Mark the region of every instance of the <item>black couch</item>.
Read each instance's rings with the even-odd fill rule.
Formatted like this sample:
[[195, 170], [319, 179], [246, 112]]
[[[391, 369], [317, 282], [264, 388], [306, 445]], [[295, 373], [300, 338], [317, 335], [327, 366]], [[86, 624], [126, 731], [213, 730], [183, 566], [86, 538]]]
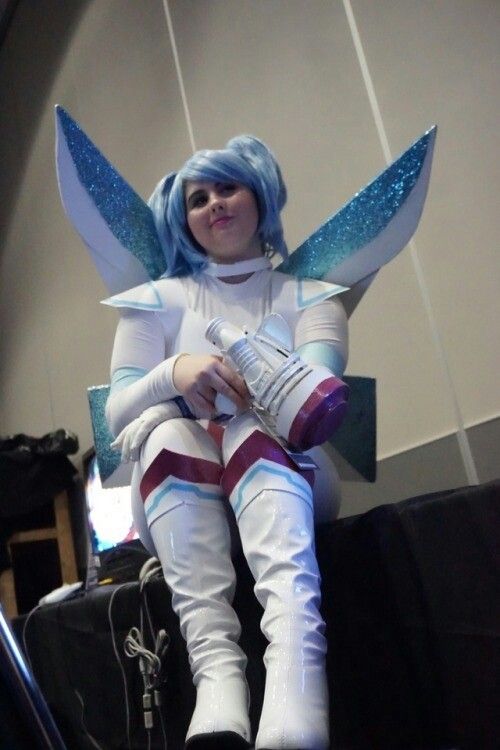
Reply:
[[[499, 584], [500, 481], [483, 485], [441, 492], [379, 507], [363, 515], [342, 519], [317, 530], [317, 552], [323, 579], [323, 609], [329, 645], [328, 668], [331, 698], [332, 748], [347, 750], [488, 750], [500, 747], [499, 656], [500, 603]], [[36, 675], [70, 750], [94, 748], [90, 735], [106, 750], [128, 747], [123, 675], [128, 683], [130, 748], [147, 748], [141, 708], [142, 683], [136, 662], [124, 657], [122, 643], [131, 626], [139, 624], [139, 611], [147, 600], [155, 628], [165, 627], [172, 638], [166, 662], [167, 678], [164, 708], [169, 750], [180, 750], [195, 700], [185, 649], [164, 581], [160, 578], [149, 583], [141, 596], [137, 582], [122, 586], [102, 586], [78, 598], [38, 610], [29, 620], [26, 630], [28, 648]], [[243, 625], [241, 643], [249, 658], [247, 674], [252, 694], [251, 721], [256, 731], [262, 699], [265, 675], [262, 658], [266, 644], [258, 626], [262, 612], [253, 595], [253, 582], [243, 557], [237, 557], [238, 587], [234, 604]], [[152, 748], [163, 747], [158, 720], [152, 731]], [[110, 631], [110, 609], [115, 641], [124, 672], [118, 666]]]

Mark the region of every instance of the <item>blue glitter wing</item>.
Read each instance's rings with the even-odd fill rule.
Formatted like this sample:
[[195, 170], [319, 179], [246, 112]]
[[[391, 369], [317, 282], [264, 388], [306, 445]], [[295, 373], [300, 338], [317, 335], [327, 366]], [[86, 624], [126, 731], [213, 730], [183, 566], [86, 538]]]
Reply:
[[110, 445], [113, 439], [105, 417], [105, 408], [110, 389], [109, 385], [93, 386], [87, 390], [95, 448], [101, 481], [104, 488], [118, 487], [130, 485], [133, 464], [122, 464], [120, 452], [111, 449]]
[[342, 208], [313, 233], [277, 270], [304, 278], [320, 279], [352, 288], [341, 296], [350, 315], [380, 267], [392, 259], [407, 244], [417, 227], [426, 197], [437, 127], [435, 126], [428, 131], [365, 188], [359, 192]]
[[88, 247], [97, 268], [111, 294], [119, 293], [151, 279], [157, 279], [165, 270], [166, 264], [156, 231], [151, 210], [101, 153], [64, 109], [56, 106], [56, 129], [57, 133], [56, 154], [57, 169], [60, 193], [65, 210], [76, 229]]

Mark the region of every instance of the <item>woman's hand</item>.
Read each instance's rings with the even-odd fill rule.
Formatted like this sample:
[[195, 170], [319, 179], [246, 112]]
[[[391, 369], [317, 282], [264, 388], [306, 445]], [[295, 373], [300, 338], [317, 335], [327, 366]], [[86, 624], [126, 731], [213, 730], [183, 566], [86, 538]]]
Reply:
[[240, 411], [250, 407], [250, 396], [244, 380], [236, 371], [223, 362], [222, 358], [214, 355], [195, 355], [183, 354], [177, 360], [174, 366], [173, 375], [174, 386], [184, 398], [196, 416], [210, 418], [214, 416], [215, 408], [214, 404], [216, 396], [219, 393], [230, 399]]
[[181, 416], [180, 409], [174, 401], [167, 401], [155, 405], [145, 410], [139, 417], [135, 419], [123, 429], [110, 446], [114, 450], [120, 450], [121, 454], [121, 460], [124, 462], [135, 461], [139, 460], [140, 450], [142, 444], [156, 426], [167, 420]]

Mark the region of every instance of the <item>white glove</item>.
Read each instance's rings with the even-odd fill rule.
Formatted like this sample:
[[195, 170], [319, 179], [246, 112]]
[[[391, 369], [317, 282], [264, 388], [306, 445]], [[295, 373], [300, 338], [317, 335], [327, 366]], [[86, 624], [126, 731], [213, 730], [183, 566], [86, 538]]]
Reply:
[[121, 458], [123, 462], [136, 461], [139, 459], [140, 449], [144, 441], [156, 426], [167, 420], [181, 416], [181, 411], [177, 404], [173, 401], [167, 401], [155, 405], [145, 409], [139, 417], [135, 419], [125, 427], [111, 444], [112, 449], [121, 451]]

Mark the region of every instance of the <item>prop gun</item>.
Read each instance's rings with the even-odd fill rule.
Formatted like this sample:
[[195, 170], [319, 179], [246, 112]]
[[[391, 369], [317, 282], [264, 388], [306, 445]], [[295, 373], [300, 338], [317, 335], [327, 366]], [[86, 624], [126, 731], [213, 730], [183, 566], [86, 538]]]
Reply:
[[[217, 347], [229, 362], [244, 378], [253, 401], [252, 409], [270, 432], [285, 440], [292, 448], [302, 451], [323, 443], [330, 438], [342, 421], [347, 411], [348, 386], [325, 367], [307, 364], [297, 353], [292, 351], [292, 336], [287, 322], [279, 314], [271, 314], [265, 318], [260, 327], [254, 332], [239, 328], [220, 317], [214, 318], [208, 325], [205, 335], [208, 340]], [[215, 403], [219, 410], [227, 411], [219, 396]]]

